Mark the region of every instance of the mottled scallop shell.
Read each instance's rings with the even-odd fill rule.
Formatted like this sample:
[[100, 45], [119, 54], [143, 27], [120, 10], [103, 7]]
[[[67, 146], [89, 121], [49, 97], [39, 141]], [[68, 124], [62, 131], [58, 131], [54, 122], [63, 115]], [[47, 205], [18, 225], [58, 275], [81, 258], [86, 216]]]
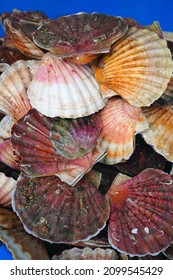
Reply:
[[70, 119], [54, 118], [52, 121], [50, 129], [50, 139], [53, 143], [56, 149], [61, 156], [71, 159], [74, 159], [82, 156], [89, 152], [94, 148], [98, 134], [101, 128], [101, 123], [99, 115], [97, 113], [90, 116], [81, 118], [74, 119]]
[[100, 111], [100, 115], [102, 124], [102, 128], [97, 140], [102, 149], [105, 149], [107, 153], [103, 160], [104, 163], [109, 164], [115, 164], [124, 160], [126, 160], [130, 157], [134, 150], [134, 142], [135, 130], [138, 119], [141, 113], [141, 109], [136, 107], [132, 106], [122, 99], [118, 97], [112, 97], [108, 102], [106, 106]]
[[17, 260], [47, 260], [50, 258], [49, 257], [44, 244], [42, 241], [28, 234], [24, 229], [22, 224], [16, 214], [10, 210], [4, 208], [0, 208], [0, 240], [2, 240], [6, 245], [8, 249], [12, 254], [14, 259]]
[[5, 21], [5, 27], [7, 30], [15, 46], [19, 51], [25, 55], [30, 58], [36, 59], [40, 59], [43, 56], [44, 52], [33, 43], [32, 39], [32, 35], [33, 31], [37, 29], [42, 23], [48, 19], [45, 15], [39, 12], [18, 12], [16, 13], [12, 13]]
[[142, 135], [143, 136], [145, 141], [155, 149], [158, 153], [162, 155], [168, 160], [172, 162], [173, 162], [173, 110], [172, 106], [164, 106], [154, 105], [152, 106], [144, 109], [143, 112], [149, 124], [149, 129], [143, 132]]
[[63, 61], [58, 59], [49, 53], [44, 55], [40, 64], [34, 76], [32, 81], [29, 86], [27, 91], [28, 97], [31, 103], [32, 107], [36, 109], [43, 114], [49, 117], [76, 118], [90, 115], [100, 110], [105, 106], [105, 102], [102, 97], [100, 93], [98, 84], [95, 80], [94, 76], [89, 67], [85, 65], [76, 65], [72, 63]]
[[90, 62], [96, 58], [98, 54], [103, 53], [109, 52], [111, 45], [118, 39], [124, 35], [128, 28], [126, 22], [120, 17], [112, 16], [96, 13], [89, 14], [85, 13], [78, 13], [72, 15], [59, 17], [54, 20], [50, 20], [42, 24], [33, 34], [33, 39], [36, 45], [53, 53], [60, 57], [70, 59], [74, 63], [81, 64], [85, 64]]
[[20, 60], [16, 62], [11, 66], [5, 72], [4, 71], [0, 77], [0, 110], [6, 114], [17, 120], [21, 118], [31, 107], [31, 106], [26, 94], [26, 90], [32, 79], [33, 73], [35, 69], [37, 66], [37, 62], [35, 61], [24, 61]]
[[0, 62], [3, 63], [11, 65], [12, 64], [18, 60], [26, 60], [26, 57], [17, 50], [14, 48], [4, 46], [0, 46]]
[[109, 219], [108, 232], [108, 236], [110, 244], [119, 251], [127, 254], [136, 256], [151, 255], [156, 255], [167, 248], [173, 240], [173, 182], [171, 176], [160, 170], [151, 168], [145, 170], [135, 177], [131, 178], [122, 174], [116, 177], [107, 194], [109, 198], [110, 202], [111, 211]]
[[[93, 63], [93, 70], [94, 70], [96, 79], [101, 86], [101, 88], [104, 87], [103, 96], [105, 97], [110, 94], [110, 89], [116, 93], [112, 94], [118, 94], [130, 104], [139, 107], [148, 106], [160, 97], [165, 90], [172, 75], [173, 67], [173, 63], [170, 51], [165, 40], [159, 38], [157, 34], [146, 29], [138, 29], [132, 26], [124, 36], [115, 43], [113, 45], [109, 54], [105, 54], [97, 61]], [[108, 94], [106, 88], [108, 88]]]
[[11, 139], [6, 139], [8, 140], [0, 141], [0, 161], [4, 163], [10, 167], [15, 168], [13, 169], [17, 169], [17, 167], [13, 153], [13, 148], [11, 143]]
[[14, 124], [14, 121], [12, 117], [8, 115], [9, 116], [5, 116], [0, 122], [0, 141], [11, 137], [11, 129]]
[[45, 116], [38, 112], [34, 109], [32, 109], [12, 127], [12, 135], [11, 139], [14, 151], [16, 162], [20, 170], [30, 176], [43, 176], [56, 175], [60, 177], [62, 181], [64, 181], [71, 185], [75, 184], [84, 174], [86, 172], [102, 157], [105, 153], [98, 145], [90, 152], [79, 158], [71, 160], [63, 157], [58, 153], [50, 139], [50, 128], [52, 119]]
[[103, 195], [99, 192], [95, 186], [86, 175], [73, 187], [68, 185], [55, 176], [49, 177], [32, 178], [24, 175], [20, 175], [17, 181], [17, 187], [14, 194], [13, 203], [13, 208], [20, 218], [26, 230], [27, 231], [35, 236], [53, 243], [75, 243], [81, 240], [89, 239], [93, 236], [97, 235], [104, 226], [109, 216], [109, 204]]
[[55, 260], [113, 260], [118, 259], [118, 256], [114, 250], [110, 249], [104, 249], [98, 248], [92, 249], [88, 247], [86, 247], [82, 249], [80, 249], [76, 247], [73, 248], [68, 250], [64, 250], [61, 255], [54, 255], [52, 259]]
[[162, 105], [173, 105], [173, 76], [172, 76], [168, 84], [166, 89], [159, 99], [158, 98], [157, 103], [161, 104]]
[[12, 192], [14, 189], [16, 185], [16, 181], [12, 178], [11, 177], [7, 177], [4, 173], [0, 172], [0, 207], [11, 207]]

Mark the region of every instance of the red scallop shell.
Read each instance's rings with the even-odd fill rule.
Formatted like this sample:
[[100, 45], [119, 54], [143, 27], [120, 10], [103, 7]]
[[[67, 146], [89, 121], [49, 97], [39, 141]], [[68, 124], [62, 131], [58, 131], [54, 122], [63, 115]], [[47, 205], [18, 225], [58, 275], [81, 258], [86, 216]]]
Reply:
[[173, 240], [173, 182], [171, 176], [160, 170], [151, 168], [145, 170], [138, 175], [132, 178], [124, 177], [126, 178], [120, 176], [115, 179], [110, 188], [107, 194], [109, 198], [111, 207], [111, 212], [109, 220], [108, 232], [108, 236], [110, 244], [119, 251], [131, 255], [140, 256], [147, 255], [156, 255], [167, 248]]

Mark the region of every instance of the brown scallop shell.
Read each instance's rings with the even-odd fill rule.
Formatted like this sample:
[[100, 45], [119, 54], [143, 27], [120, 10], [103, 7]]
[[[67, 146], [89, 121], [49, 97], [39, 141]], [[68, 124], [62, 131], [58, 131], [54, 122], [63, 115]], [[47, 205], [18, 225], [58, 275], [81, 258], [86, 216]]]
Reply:
[[14, 151], [16, 163], [21, 171], [30, 176], [46, 176], [55, 175], [60, 177], [62, 181], [64, 181], [73, 186], [87, 171], [91, 169], [93, 165], [105, 155], [105, 151], [99, 147], [99, 145], [95, 146], [92, 151], [79, 158], [73, 159], [68, 159], [61, 156], [56, 149], [50, 139], [50, 128], [52, 119], [44, 116], [33, 108], [28, 113], [15, 124], [12, 129], [12, 135], [11, 140]]
[[6, 114], [9, 115], [16, 120], [20, 119], [31, 107], [30, 103], [27, 97], [26, 90], [32, 79], [33, 73], [35, 69], [36, 67], [37, 69], [37, 62], [35, 61], [24, 61], [20, 60], [16, 62], [11, 66], [6, 71], [1, 74], [0, 79], [0, 93], [1, 91], [0, 100], [0, 110]]
[[11, 207], [12, 193], [16, 185], [16, 181], [12, 178], [11, 177], [7, 177], [4, 173], [0, 172], [0, 207]]
[[36, 45], [53, 53], [59, 56], [59, 57], [68, 59], [72, 62], [78, 64], [86, 64], [90, 62], [96, 58], [98, 54], [109, 52], [111, 45], [124, 34], [127, 30], [127, 25], [124, 20], [120, 17], [111, 16], [100, 14], [95, 12], [91, 14], [83, 13], [72, 14], [72, 15], [59, 17], [54, 20], [50, 20], [44, 23], [35, 31], [33, 35], [33, 39]]
[[116, 177], [109, 190], [108, 191], [107, 196], [109, 197], [111, 210], [108, 228], [108, 235], [109, 241], [113, 248], [130, 255], [138, 256], [151, 255], [156, 255], [164, 250], [172, 243], [173, 239], [173, 182], [171, 176], [160, 170], [151, 168], [145, 170], [136, 176], [131, 178], [122, 174]]
[[2, 240], [6, 245], [8, 249], [12, 254], [14, 259], [17, 260], [47, 260], [50, 258], [49, 257], [44, 244], [42, 241], [28, 234], [24, 229], [19, 219], [16, 215], [15, 213], [10, 210], [4, 208], [0, 208], [0, 240]]
[[101, 86], [102, 94], [105, 97], [110, 97], [110, 90], [112, 90], [112, 94], [118, 94], [130, 104], [137, 107], [148, 106], [160, 97], [165, 90], [172, 75], [173, 65], [170, 51], [165, 40], [159, 38], [157, 34], [146, 29], [138, 29], [135, 27], [131, 27], [125, 35], [115, 43], [112, 46], [110, 54], [105, 54], [95, 62], [93, 62], [92, 66], [96, 79]]
[[104, 163], [109, 164], [115, 164], [123, 161], [128, 159], [132, 154], [134, 150], [134, 146], [135, 130], [138, 119], [141, 113], [141, 109], [136, 107], [132, 106], [122, 99], [118, 97], [114, 97], [109, 100], [107, 104], [100, 112], [101, 121], [102, 125], [101, 131], [98, 137], [97, 141], [101, 147], [101, 148], [106, 150], [106, 155], [103, 160]]
[[12, 168], [17, 169], [18, 169], [17, 165], [15, 161], [15, 158], [13, 154], [13, 148], [11, 143], [11, 139], [6, 139], [8, 140], [0, 141], [0, 161]]
[[118, 256], [114, 250], [110, 249], [102, 249], [100, 248], [92, 249], [88, 247], [84, 247], [83, 249], [80, 249], [76, 247], [73, 248], [68, 250], [64, 250], [61, 255], [54, 255], [52, 259], [55, 260], [113, 260], [118, 259]]
[[35, 178], [26, 176], [21, 174], [17, 181], [17, 186], [14, 194], [13, 203], [13, 208], [19, 216], [26, 230], [27, 231], [35, 236], [53, 243], [76, 243], [81, 240], [89, 239], [93, 236], [97, 235], [104, 226], [109, 216], [109, 203], [90, 180], [87, 174], [73, 187], [63, 183], [57, 176]]
[[153, 105], [148, 108], [143, 108], [143, 112], [149, 124], [149, 129], [143, 132], [142, 135], [147, 144], [151, 145], [156, 151], [158, 153], [162, 155], [169, 161], [173, 162], [173, 110], [172, 106], [167, 106]]
[[99, 86], [95, 80], [94, 76], [89, 66], [83, 65], [76, 65], [72, 63], [61, 60], [49, 53], [46, 53], [43, 57], [39, 66], [34, 76], [32, 81], [29, 86], [27, 92], [28, 97], [31, 103], [32, 107], [36, 109], [43, 114], [49, 117], [74, 118], [82, 117], [90, 115], [98, 111], [104, 107], [107, 102], [103, 99], [99, 90]]
[[44, 52], [39, 48], [36, 46], [32, 40], [32, 35], [33, 31], [37, 29], [44, 21], [48, 20], [47, 16], [42, 13], [38, 12], [15, 12], [10, 15], [5, 21], [5, 27], [11, 38], [15, 46], [21, 53], [30, 58], [35, 59], [39, 59], [43, 56]]

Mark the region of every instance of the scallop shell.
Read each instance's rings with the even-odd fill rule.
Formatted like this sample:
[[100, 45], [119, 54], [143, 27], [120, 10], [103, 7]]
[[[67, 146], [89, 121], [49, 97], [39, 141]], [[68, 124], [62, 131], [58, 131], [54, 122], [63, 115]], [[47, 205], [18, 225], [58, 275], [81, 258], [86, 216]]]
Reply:
[[27, 232], [31, 233], [35, 236], [52, 243], [75, 243], [81, 240], [89, 239], [93, 236], [97, 235], [104, 226], [109, 216], [109, 203], [102, 194], [98, 192], [96, 188], [86, 175], [73, 187], [68, 185], [55, 176], [50, 177], [32, 178], [21, 174], [17, 181], [17, 187], [14, 194], [13, 203], [13, 208], [19, 216]]
[[115, 164], [124, 160], [126, 160], [130, 157], [133, 152], [134, 148], [134, 141], [135, 127], [138, 119], [141, 112], [141, 109], [130, 105], [121, 98], [113, 97], [108, 102], [106, 106], [100, 111], [100, 115], [102, 124], [102, 128], [97, 140], [101, 148], [106, 150], [106, 155], [103, 160], [104, 163], [109, 164]]
[[14, 121], [11, 116], [5, 116], [0, 122], [0, 141], [3, 140], [4, 140], [11, 137], [11, 129], [14, 124]]
[[0, 207], [11, 207], [12, 192], [14, 189], [16, 185], [16, 181], [12, 178], [11, 177], [7, 177], [4, 173], [0, 172]]
[[99, 91], [99, 87], [89, 67], [84, 65], [76, 65], [72, 63], [66, 62], [58, 59], [49, 53], [43, 56], [41, 63], [36, 72], [31, 83], [30, 84], [27, 91], [28, 97], [31, 103], [32, 107], [36, 109], [43, 114], [49, 117], [76, 118], [90, 115], [98, 111], [104, 107], [106, 102], [103, 99]]
[[162, 95], [157, 101], [157, 103], [161, 104], [162, 105], [173, 105], [173, 76], [172, 76], [168, 84], [166, 89]]
[[32, 39], [32, 35], [33, 31], [37, 29], [42, 23], [43, 22], [48, 19], [44, 14], [36, 12], [18, 12], [16, 13], [12, 13], [5, 21], [5, 28], [8, 29], [8, 32], [16, 48], [22, 53], [28, 57], [34, 59], [40, 59], [44, 54], [44, 52], [33, 43]]
[[113, 260], [118, 259], [118, 256], [114, 250], [110, 249], [102, 249], [100, 248], [92, 249], [88, 247], [86, 247], [82, 249], [80, 249], [76, 247], [73, 248], [68, 250], [64, 250], [61, 255], [57, 255], [53, 256], [52, 260]]
[[169, 161], [173, 162], [173, 110], [172, 106], [164, 106], [162, 107], [158, 105], [154, 105], [149, 108], [145, 108], [143, 111], [146, 117], [149, 124], [149, 129], [143, 132], [142, 135], [147, 144], [151, 145], [156, 151], [158, 153], [162, 155]]
[[[131, 27], [128, 31], [122, 38], [112, 45], [111, 52], [102, 56], [101, 58], [92, 65], [96, 79], [100, 85], [104, 86], [103, 97], [107, 96], [106, 88], [113, 90], [117, 94], [118, 94], [130, 104], [137, 107], [148, 106], [160, 97], [165, 90], [172, 75], [173, 65], [170, 51], [165, 40], [159, 38], [158, 35], [151, 31], [144, 29], [138, 29], [135, 27]], [[110, 93], [108, 89], [108, 94], [110, 97]]]
[[60, 155], [67, 158], [72, 159], [78, 158], [84, 155], [92, 150], [96, 144], [96, 140], [101, 128], [101, 122], [98, 114], [93, 114], [93, 115], [86, 117], [74, 119], [70, 119], [54, 118], [52, 121], [50, 129], [50, 140], [53, 142], [54, 146]]
[[105, 151], [104, 151], [97, 145], [92, 151], [81, 157], [76, 159], [70, 160], [61, 156], [57, 151], [54, 146], [50, 139], [50, 128], [52, 120], [38, 112], [34, 109], [32, 109], [21, 119], [13, 126], [12, 131], [12, 135], [11, 139], [14, 150], [15, 158], [18, 165], [19, 169], [25, 173], [30, 176], [43, 176], [56, 175], [60, 177], [62, 181], [64, 181], [71, 185], [75, 184], [97, 161], [105, 155]]
[[150, 168], [145, 170], [135, 177], [131, 178], [124, 175], [116, 177], [107, 194], [109, 198], [111, 210], [108, 228], [108, 235], [109, 241], [113, 248], [130, 255], [138, 256], [149, 255], [156, 255], [160, 252], [165, 250], [169, 246], [173, 240], [173, 183], [171, 176], [159, 170]]
[[20, 60], [16, 62], [11, 66], [5, 72], [4, 71], [0, 77], [0, 93], [1, 91], [0, 100], [0, 110], [6, 114], [17, 120], [21, 118], [31, 107], [31, 106], [26, 94], [26, 90], [32, 79], [33, 73], [35, 69], [37, 66], [37, 62], [35, 61], [24, 61]]
[[1, 46], [0, 47], [0, 62], [2, 62], [2, 63], [11, 65], [18, 60], [26, 60], [26, 57], [17, 50], [11, 47]]
[[10, 210], [4, 208], [0, 208], [0, 240], [2, 240], [6, 245], [8, 249], [12, 254], [14, 259], [17, 260], [48, 260], [49, 258], [44, 243], [40, 240], [30, 235], [24, 230], [22, 225], [19, 219], [16, 215], [15, 213]]
[[158, 21], [155, 21], [151, 24], [144, 27], [147, 28], [149, 30], [155, 32], [162, 40], [164, 38], [162, 30]]
[[111, 45], [124, 34], [127, 30], [127, 25], [124, 20], [120, 17], [110, 16], [97, 13], [91, 13], [93, 14], [81, 13], [74, 14], [72, 15], [59, 17], [54, 20], [50, 20], [42, 24], [33, 34], [33, 39], [36, 45], [53, 53], [63, 58], [71, 59], [71, 62], [78, 64], [85, 64], [90, 62], [96, 58], [98, 54], [102, 53], [109, 52]]
[[168, 41], [172, 41], [173, 43], [173, 32], [168, 32], [164, 31], [163, 33], [164, 39]]
[[15, 169], [19, 169], [17, 167], [13, 153], [13, 147], [12, 149], [11, 139], [6, 139], [8, 140], [0, 141], [0, 161], [4, 163], [10, 167]]

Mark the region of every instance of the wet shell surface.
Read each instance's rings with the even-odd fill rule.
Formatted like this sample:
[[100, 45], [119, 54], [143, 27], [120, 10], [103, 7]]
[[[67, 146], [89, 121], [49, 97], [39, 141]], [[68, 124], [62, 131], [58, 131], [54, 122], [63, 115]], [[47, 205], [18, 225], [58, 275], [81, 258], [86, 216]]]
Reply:
[[8, 140], [0, 141], [0, 161], [9, 166], [10, 167], [15, 168], [13, 169], [18, 169], [15, 160], [13, 153], [13, 148], [11, 143], [11, 139], [6, 139]]
[[32, 79], [33, 74], [34, 70], [37, 66], [37, 62], [35, 61], [24, 61], [20, 60], [16, 62], [11, 66], [5, 72], [4, 71], [0, 77], [0, 110], [6, 114], [9, 115], [16, 120], [20, 119], [31, 107], [31, 106], [26, 94], [26, 90]]
[[[112, 45], [111, 52], [108, 54], [104, 54], [98, 61], [94, 62], [92, 66], [96, 79], [101, 86], [104, 87], [103, 96], [105, 97], [110, 94], [110, 89], [116, 93], [112, 94], [118, 94], [129, 103], [137, 107], [148, 106], [160, 97], [165, 90], [172, 75], [173, 66], [173, 62], [171, 58], [171, 54], [164, 39], [160, 39], [157, 34], [146, 29], [138, 29], [132, 26], [124, 36]], [[109, 89], [107, 93], [106, 88]]]
[[86, 247], [82, 249], [80, 249], [76, 247], [73, 248], [68, 250], [64, 250], [61, 255], [57, 255], [53, 256], [52, 260], [113, 260], [118, 259], [118, 256], [114, 250], [110, 249], [104, 249], [100, 248], [92, 249], [88, 247]]
[[48, 260], [49, 258], [48, 254], [46, 250], [45, 246], [42, 241], [28, 234], [24, 229], [22, 224], [16, 214], [12, 211], [4, 208], [0, 208], [0, 240], [2, 240], [6, 245], [8, 249], [12, 254], [14, 259], [17, 260]]
[[134, 151], [134, 146], [135, 128], [139, 117], [141, 113], [141, 109], [130, 105], [122, 99], [118, 97], [114, 97], [110, 99], [106, 105], [100, 112], [101, 121], [102, 125], [101, 131], [99, 135], [97, 140], [102, 149], [105, 149], [107, 154], [102, 161], [107, 164], [115, 164], [128, 159]]
[[28, 113], [13, 126], [12, 131], [12, 135], [11, 140], [14, 151], [16, 163], [21, 171], [30, 176], [45, 176], [56, 175], [60, 177], [62, 181], [64, 181], [71, 185], [75, 184], [84, 174], [86, 172], [103, 156], [105, 155], [105, 151], [101, 149], [98, 145], [90, 152], [79, 158], [71, 160], [61, 156], [56, 149], [50, 139], [50, 128], [52, 119], [44, 116], [40, 113], [35, 110], [36, 109], [31, 109]]
[[154, 105], [147, 108], [143, 109], [144, 114], [146, 117], [149, 124], [149, 129], [143, 132], [142, 135], [145, 141], [155, 149], [157, 153], [161, 154], [162, 155], [169, 161], [173, 162], [173, 110], [172, 106], [164, 106]]
[[111, 45], [118, 39], [126, 32], [128, 27], [125, 21], [120, 17], [110, 16], [97, 13], [88, 14], [86, 13], [79, 13], [71, 15], [59, 17], [54, 20], [50, 20], [44, 23], [35, 31], [33, 35], [33, 39], [36, 45], [53, 53], [63, 58], [70, 58], [72, 62], [79, 64], [84, 64], [88, 63], [94, 59], [98, 54], [102, 53], [109, 52]]
[[27, 231], [35, 236], [53, 243], [75, 243], [81, 240], [89, 239], [93, 236], [97, 235], [100, 230], [104, 227], [109, 215], [109, 203], [102, 194], [98, 192], [97, 188], [93, 184], [86, 175], [73, 187], [68, 185], [55, 176], [50, 177], [32, 178], [24, 175], [20, 175], [17, 181], [17, 187], [14, 194], [13, 203], [13, 208], [19, 216], [26, 230]]
[[42, 24], [42, 22], [47, 20], [49, 18], [43, 14], [36, 12], [19, 12], [15, 13], [12, 13], [5, 21], [5, 28], [8, 29], [8, 32], [12, 41], [17, 49], [23, 54], [28, 57], [34, 59], [39, 59], [43, 56], [44, 52], [39, 48], [36, 46], [32, 40], [32, 34], [38, 27], [38, 26]]
[[27, 91], [28, 97], [31, 103], [32, 107], [36, 109], [43, 114], [49, 117], [74, 118], [86, 116], [90, 115], [98, 111], [104, 107], [106, 102], [102, 97], [99, 90], [99, 86], [95, 80], [94, 76], [92, 72], [88, 66], [84, 65], [76, 65], [72, 63], [63, 61], [48, 53], [44, 55], [40, 64], [34, 76], [32, 81], [29, 86]]
[[119, 251], [127, 254], [136, 256], [151, 255], [156, 255], [160, 252], [165, 250], [169, 246], [173, 240], [173, 182], [171, 176], [160, 170], [151, 168], [145, 170], [135, 177], [129, 178], [128, 176], [122, 175], [117, 176], [111, 186], [107, 194], [110, 201], [111, 212], [109, 220], [108, 232], [108, 236], [110, 244]]
[[11, 177], [7, 177], [4, 173], [0, 172], [0, 207], [11, 207], [12, 192], [14, 189], [16, 185], [16, 181], [12, 178]]
[[94, 114], [91, 116], [75, 119], [71, 119], [53, 118], [50, 129], [50, 139], [53, 143], [56, 149], [61, 156], [71, 159], [74, 159], [82, 156], [91, 151], [94, 147], [96, 143], [96, 140], [101, 128], [101, 123], [100, 118], [98, 114]]

